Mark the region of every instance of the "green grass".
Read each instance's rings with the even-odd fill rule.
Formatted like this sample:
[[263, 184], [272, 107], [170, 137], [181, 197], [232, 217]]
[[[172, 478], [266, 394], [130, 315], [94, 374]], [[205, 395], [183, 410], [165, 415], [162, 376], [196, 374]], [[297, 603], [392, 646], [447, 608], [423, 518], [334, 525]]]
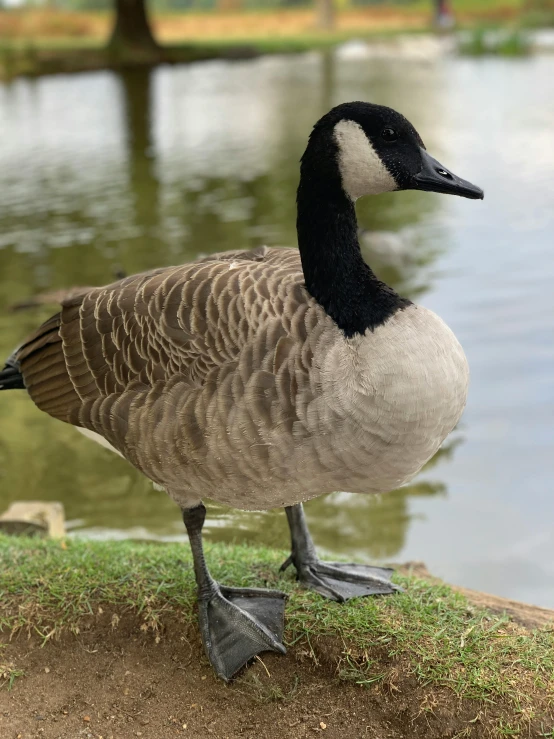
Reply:
[[531, 45], [526, 34], [520, 30], [510, 30], [479, 28], [468, 32], [468, 36], [461, 41], [459, 49], [460, 53], [467, 56], [478, 56], [495, 55], [507, 57], [517, 57], [526, 56], [531, 53]]
[[[20, 75], [35, 76], [57, 73], [68, 73], [133, 65], [150, 65], [154, 63], [150, 56], [142, 57], [136, 55], [122, 60], [110, 55], [103, 42], [91, 37], [71, 38], [43, 38], [37, 37], [27, 41], [13, 41], [0, 40], [0, 79], [10, 79]], [[308, 33], [283, 36], [252, 37], [225, 39], [204, 39], [200, 41], [187, 41], [162, 47], [164, 61], [171, 63], [185, 63], [210, 59], [246, 57], [267, 54], [286, 54], [328, 49], [352, 39], [369, 41], [411, 35], [431, 33], [430, 27], [388, 29], [357, 32], [353, 30], [324, 33]], [[475, 29], [472, 23], [458, 24], [458, 30], [466, 28], [469, 34], [468, 40], [461, 44], [461, 53], [475, 56], [489, 54], [497, 54], [505, 56], [522, 56], [530, 53], [530, 46], [522, 30], [509, 30], [492, 44], [486, 43], [486, 32], [479, 28]], [[554, 15], [541, 17], [529, 15], [521, 16], [521, 26], [526, 27], [540, 27], [554, 23]], [[502, 24], [491, 24], [489, 30], [502, 29]]]
[[[554, 702], [554, 630], [527, 631], [505, 618], [474, 608], [465, 598], [445, 585], [436, 585], [420, 579], [395, 575], [396, 580], [406, 588], [405, 592], [391, 597], [358, 599], [344, 605], [328, 602], [316, 594], [299, 589], [291, 576], [278, 578], [276, 572], [286, 553], [272, 550], [208, 544], [207, 554], [214, 576], [225, 584], [278, 587], [289, 594], [286, 617], [286, 643], [301, 646], [316, 660], [320, 659], [319, 644], [339, 643], [338, 677], [368, 687], [381, 683], [393, 685], [398, 671], [415, 676], [421, 685], [449, 687], [459, 698], [474, 699], [485, 705], [507, 704], [520, 720], [505, 721], [500, 736], [511, 736]], [[21, 629], [37, 635], [44, 644], [65, 630], [77, 632], [86, 620], [109, 608], [114, 623], [129, 613], [139, 617], [143, 630], [156, 630], [169, 620], [195, 624], [195, 587], [188, 545], [89, 541], [73, 539], [61, 542], [0, 536], [0, 628], [6, 636]], [[267, 700], [283, 699], [269, 693]]]
[[[432, 7], [428, 0], [416, 0], [405, 6], [408, 11], [420, 12], [423, 25], [418, 27], [367, 30], [351, 29], [343, 31], [295, 33], [283, 35], [255, 36], [249, 35], [244, 38], [226, 38], [203, 40], [187, 39], [164, 48], [166, 61], [175, 63], [231, 56], [239, 54], [292, 53], [330, 47], [353, 38], [372, 39], [415, 33], [430, 32], [432, 28]], [[60, 72], [72, 72], [121, 66], [122, 62], [110, 57], [105, 47], [105, 40], [89, 36], [48, 37], [39, 35], [29, 40], [0, 38], [0, 78], [8, 79], [21, 74], [36, 75]], [[498, 27], [538, 27], [552, 25], [554, 21], [554, 5], [552, 0], [453, 0], [453, 9], [458, 18], [458, 28], [474, 29], [476, 24], [482, 24], [485, 18]], [[514, 56], [526, 53], [529, 47], [518, 30], [507, 33], [507, 38], [493, 49], [493, 53]], [[469, 54], [492, 53], [484, 42], [482, 34], [478, 29], [464, 51]], [[124, 59], [126, 64], [138, 64], [152, 63], [151, 59], [133, 57]], [[260, 14], [275, 13], [275, 9], [259, 9], [247, 11]], [[396, 10], [401, 11], [403, 5], [391, 4]]]

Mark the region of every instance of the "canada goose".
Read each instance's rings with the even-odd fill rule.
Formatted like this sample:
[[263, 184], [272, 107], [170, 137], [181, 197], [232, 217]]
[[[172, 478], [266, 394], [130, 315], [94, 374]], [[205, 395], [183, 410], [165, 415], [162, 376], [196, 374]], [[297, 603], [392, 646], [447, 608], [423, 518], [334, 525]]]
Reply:
[[389, 579], [392, 570], [319, 561], [307, 527], [301, 502], [334, 490], [377, 494], [398, 487], [415, 475], [457, 423], [466, 401], [468, 370], [464, 353], [450, 329], [433, 313], [406, 300], [377, 279], [360, 255], [354, 201], [361, 196], [395, 190], [416, 189], [482, 199], [483, 191], [447, 170], [429, 155], [413, 126], [399, 113], [377, 105], [355, 102], [337, 106], [316, 123], [301, 161], [297, 225], [299, 250], [268, 248], [216, 254], [189, 264], [135, 275], [101, 288], [86, 289], [62, 302], [62, 311], [47, 321], [15, 351], [0, 374], [0, 389], [25, 388], [39, 409], [82, 430], [119, 453], [170, 494], [182, 510], [191, 546], [198, 591], [201, 633], [207, 655], [218, 674], [226, 680], [261, 650], [285, 651], [282, 641], [285, 595], [276, 591], [221, 586], [211, 578], [203, 553], [204, 496], [246, 510], [285, 507], [291, 533], [291, 554], [282, 569], [293, 563], [301, 583], [338, 602], [354, 596], [391, 593], [398, 589]]

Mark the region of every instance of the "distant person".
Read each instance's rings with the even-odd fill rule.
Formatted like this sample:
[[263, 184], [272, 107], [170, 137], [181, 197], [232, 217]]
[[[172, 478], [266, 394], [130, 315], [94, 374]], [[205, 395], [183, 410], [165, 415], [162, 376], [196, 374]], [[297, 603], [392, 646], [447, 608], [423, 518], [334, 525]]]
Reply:
[[449, 0], [435, 0], [435, 25], [440, 29], [449, 29], [453, 27], [455, 23], [454, 15], [450, 4]]

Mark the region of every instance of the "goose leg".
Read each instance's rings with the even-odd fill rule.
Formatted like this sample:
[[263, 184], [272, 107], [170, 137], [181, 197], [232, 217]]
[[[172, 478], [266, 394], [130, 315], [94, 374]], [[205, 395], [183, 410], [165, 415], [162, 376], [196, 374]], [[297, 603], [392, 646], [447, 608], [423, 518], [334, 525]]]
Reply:
[[205, 505], [201, 504], [193, 508], [183, 510], [183, 518], [190, 542], [198, 591], [199, 617], [202, 640], [207, 656], [218, 675], [227, 681], [252, 658], [262, 651], [272, 650], [283, 654], [287, 651], [282, 643], [284, 619], [285, 594], [278, 591], [254, 588], [233, 588], [218, 584], [211, 576], [206, 563], [203, 548], [202, 533], [206, 512]]
[[285, 508], [291, 534], [292, 553], [280, 568], [281, 572], [293, 563], [297, 573], [297, 578], [306, 588], [311, 589], [332, 600], [343, 602], [354, 597], [388, 594], [403, 590], [389, 580], [393, 570], [389, 568], [375, 567], [351, 563], [323, 562], [317, 556], [314, 544], [308, 528], [302, 504]]

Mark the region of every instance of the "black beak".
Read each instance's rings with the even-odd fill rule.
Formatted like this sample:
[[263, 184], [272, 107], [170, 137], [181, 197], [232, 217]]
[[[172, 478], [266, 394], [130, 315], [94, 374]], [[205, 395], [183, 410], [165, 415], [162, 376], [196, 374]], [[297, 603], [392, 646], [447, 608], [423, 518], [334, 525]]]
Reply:
[[483, 190], [469, 182], [458, 177], [442, 166], [439, 162], [429, 155], [425, 149], [421, 148], [422, 163], [422, 167], [419, 173], [414, 176], [411, 189], [456, 195], [472, 199], [483, 199], [484, 195]]

